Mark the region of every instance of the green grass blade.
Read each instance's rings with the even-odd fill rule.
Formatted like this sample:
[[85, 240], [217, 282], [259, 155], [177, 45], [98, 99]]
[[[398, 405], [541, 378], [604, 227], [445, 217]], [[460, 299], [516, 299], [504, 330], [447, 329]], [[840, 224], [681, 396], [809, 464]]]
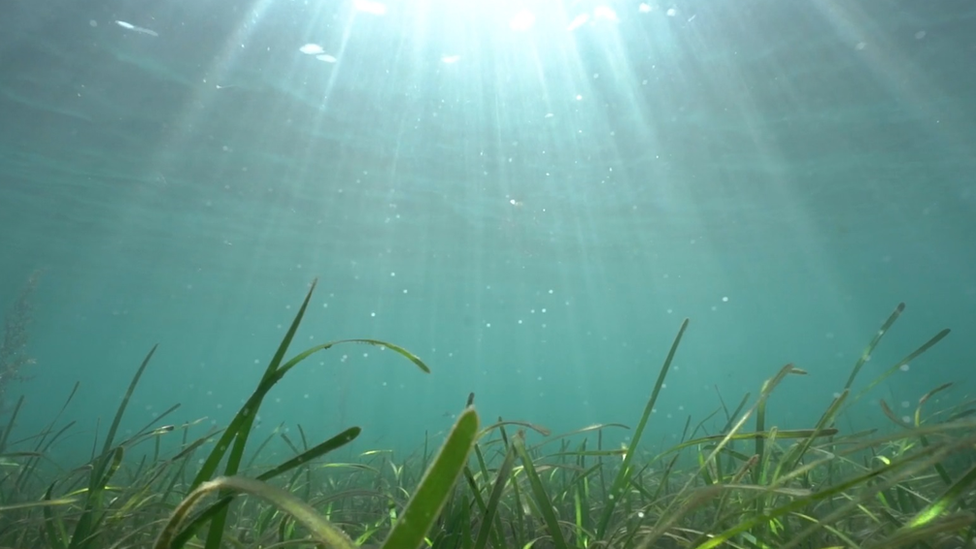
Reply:
[[[235, 476], [239, 470], [254, 420], [265, 397], [274, 385], [291, 369], [316, 352], [328, 349], [340, 343], [363, 343], [388, 348], [405, 357], [425, 372], [429, 372], [429, 368], [417, 357], [401, 347], [383, 341], [371, 339], [349, 339], [331, 342], [310, 348], [283, 364], [284, 357], [304, 316], [316, 284], [313, 282], [303, 302], [267, 368], [258, 386], [232, 420], [204, 462], [191, 484], [191, 489], [199, 486], [208, 479], [213, 478], [225, 455], [229, 451], [223, 472], [224, 476]], [[226, 520], [226, 509], [213, 517], [205, 548], [210, 549], [218, 549], [221, 544], [222, 534]]]
[[[361, 432], [360, 427], [353, 427], [308, 450], [270, 470], [258, 476], [256, 480], [267, 481], [320, 457], [353, 441]], [[180, 532], [174, 535], [171, 545], [175, 548], [183, 547], [204, 524], [215, 517], [230, 504], [233, 498], [229, 496], [221, 499], [199, 514]]]
[[920, 528], [927, 525], [936, 519], [946, 514], [954, 506], [963, 501], [970, 488], [976, 481], [976, 466], [974, 466], [964, 475], [953, 484], [937, 499], [930, 504], [915, 516], [907, 525], [907, 529]]
[[903, 366], [913, 361], [947, 336], [951, 331], [948, 329], [943, 329], [924, 344], [895, 364], [861, 390], [851, 402], [849, 406], [858, 401], [872, 389], [896, 372]]
[[882, 339], [888, 332], [891, 327], [905, 309], [905, 303], [901, 302], [896, 308], [882, 326], [862, 353], [852, 370], [844, 387], [845, 390], [849, 390], [853, 384], [856, 377], [865, 363], [869, 360], [875, 349]]
[[682, 323], [665, 360], [661, 368], [649, 399], [630, 443], [630, 450], [625, 454], [616, 476], [611, 485], [610, 498], [604, 508], [597, 531], [597, 535], [601, 540], [606, 533], [616, 504], [628, 484], [632, 469], [631, 463], [635, 454], [639, 447], [640, 440], [669, 370], [681, 340], [690, 320], [686, 318]]
[[[871, 481], [926, 457], [922, 452], [906, 457], [898, 461], [893, 461], [877, 469], [871, 470], [841, 483], [823, 489], [817, 492], [798, 497], [783, 505], [740, 521], [733, 527], [712, 537], [700, 545], [696, 549], [714, 549], [722, 546], [736, 535], [752, 530], [761, 525], [770, 523], [786, 515], [808, 507], [820, 501], [831, 499], [850, 490], [868, 485]], [[760, 490], [769, 490], [765, 487], [759, 487]], [[732, 488], [747, 488], [745, 487], [728, 487]]]
[[531, 489], [537, 505], [552, 539], [553, 545], [556, 549], [562, 549], [568, 547], [560, 529], [559, 522], [553, 510], [553, 504], [546, 491], [536, 470], [531, 457], [525, 447], [522, 433], [517, 433], [513, 440], [513, 446], [520, 456]]
[[177, 534], [186, 518], [202, 497], [211, 492], [217, 491], [221, 493], [230, 490], [249, 494], [263, 498], [293, 517], [310, 531], [315, 539], [325, 547], [339, 549], [356, 549], [356, 545], [344, 532], [327, 521], [310, 506], [290, 493], [261, 481], [242, 477], [222, 477], [203, 484], [193, 491], [176, 509], [154, 545], [154, 549], [171, 549], [178, 546], [173, 543]]
[[486, 509], [483, 517], [478, 535], [474, 545], [474, 549], [483, 549], [486, 547], [490, 533], [493, 529], [502, 493], [510, 475], [513, 467], [516, 453], [514, 447], [509, 447], [504, 460], [501, 466], [498, 470], [495, 482], [486, 505]]
[[90, 475], [86, 501], [83, 512], [75, 526], [69, 545], [69, 549], [81, 549], [89, 547], [94, 540], [95, 525], [101, 520], [96, 515], [102, 507], [102, 493], [111, 474], [107, 474], [107, 469], [121, 457], [111, 450], [114, 438], [131, 397], [150, 360], [157, 349], [155, 344], [144, 359], [133, 378], [122, 400], [117, 409], [112, 423], [103, 445], [102, 453], [95, 458]]
[[469, 407], [460, 415], [442, 447], [397, 521], [382, 547], [384, 549], [414, 549], [420, 545], [444, 504], [449, 498], [457, 480], [465, 466], [478, 433], [479, 420], [475, 410]]
[[[266, 392], [273, 383], [269, 383], [277, 371], [300, 324], [316, 285], [314, 280], [302, 304], [263, 375], [257, 389], [239, 411], [228, 426], [199, 470], [190, 487], [191, 491], [204, 482], [214, 477], [221, 461], [226, 453], [231, 447], [231, 443], [240, 435], [242, 442], [235, 443], [234, 448], [243, 454], [243, 441], [246, 441], [251, 425]], [[240, 455], [235, 464], [229, 460], [225, 470], [225, 474], [234, 475], [239, 467]]]

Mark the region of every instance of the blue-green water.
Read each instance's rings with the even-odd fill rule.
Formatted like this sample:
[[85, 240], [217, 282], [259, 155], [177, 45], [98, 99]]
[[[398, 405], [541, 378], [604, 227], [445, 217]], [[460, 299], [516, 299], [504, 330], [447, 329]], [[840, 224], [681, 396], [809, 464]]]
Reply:
[[177, 401], [183, 406], [164, 421], [224, 424], [252, 390], [314, 277], [320, 281], [293, 351], [337, 337], [374, 337], [395, 342], [422, 356], [434, 372], [426, 376], [390, 352], [364, 346], [343, 346], [315, 356], [282, 381], [261, 411], [261, 431], [301, 424], [315, 441], [351, 424], [364, 426], [357, 450], [385, 447], [409, 451], [446, 429], [471, 390], [484, 417], [528, 420], [559, 432], [608, 421], [635, 424], [682, 318], [692, 319], [650, 427], [655, 441], [678, 438], [689, 415], [693, 425], [718, 408], [717, 386], [730, 408], [789, 361], [810, 373], [784, 382], [769, 403], [770, 422], [783, 427], [809, 427], [840, 389], [869, 340], [899, 301], [909, 305], [855, 384], [858, 390], [946, 326], [951, 336], [874, 390], [858, 407], [857, 427], [888, 425], [877, 399], [907, 414], [921, 395], [944, 382], [956, 382], [942, 403], [960, 402], [973, 390], [976, 343], [976, 6], [971, 2], [789, 2], [777, 0], [658, 3], [612, 2], [231, 2], [19, 2], [5, 8], [0, 28], [0, 304], [7, 311], [32, 272], [40, 269], [28, 350], [38, 362], [22, 373], [33, 379], [8, 386], [7, 407], [21, 391], [27, 396], [18, 427], [25, 437], [50, 420], [77, 380], [82, 386], [65, 415], [78, 423], [55, 457], [86, 456], [100, 417], [102, 433], [138, 363], [155, 342], [160, 347], [132, 401], [124, 428], [137, 429]]

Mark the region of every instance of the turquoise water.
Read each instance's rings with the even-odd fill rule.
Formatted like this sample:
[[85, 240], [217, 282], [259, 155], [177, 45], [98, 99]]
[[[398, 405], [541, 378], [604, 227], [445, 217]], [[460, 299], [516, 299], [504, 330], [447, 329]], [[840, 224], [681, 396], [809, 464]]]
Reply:
[[[6, 11], [0, 30], [0, 305], [8, 311], [32, 272], [40, 270], [30, 327], [31, 380], [9, 384], [6, 406], [25, 394], [18, 430], [25, 437], [50, 421], [76, 381], [82, 383], [65, 416], [78, 422], [53, 456], [68, 462], [89, 454], [93, 435], [109, 421], [137, 365], [156, 342], [160, 346], [133, 399], [124, 429], [137, 429], [176, 402], [182, 406], [163, 422], [223, 425], [253, 389], [313, 279], [319, 284], [292, 352], [330, 339], [367, 336], [396, 342], [421, 356], [433, 371], [427, 376], [388, 351], [354, 344], [316, 355], [277, 386], [261, 412], [260, 433], [302, 425], [313, 442], [353, 424], [365, 428], [354, 449], [391, 448], [409, 452], [447, 428], [472, 390], [482, 416], [530, 421], [560, 432], [609, 421], [635, 425], [682, 318], [692, 319], [650, 427], [654, 446], [677, 440], [689, 415], [693, 425], [720, 407], [716, 387], [730, 408], [789, 361], [810, 373], [785, 381], [768, 404], [772, 424], [809, 428], [841, 387], [868, 342], [900, 301], [908, 306], [854, 385], [858, 390], [945, 327], [953, 334], [861, 401], [848, 427], [889, 427], [877, 400], [908, 415], [921, 395], [944, 382], [956, 383], [941, 399], [946, 407], [971, 395], [976, 354], [976, 70], [976, 7], [972, 3], [731, 1], [662, 3], [220, 2], [21, 2]], [[713, 433], [725, 423], [722, 413], [706, 424]]]

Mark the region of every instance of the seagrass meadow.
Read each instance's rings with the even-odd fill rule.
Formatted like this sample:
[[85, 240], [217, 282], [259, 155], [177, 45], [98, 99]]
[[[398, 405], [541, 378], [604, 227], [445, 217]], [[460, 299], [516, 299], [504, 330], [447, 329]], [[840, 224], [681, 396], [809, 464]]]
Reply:
[[[479, 417], [477, 395], [458, 395], [458, 415], [448, 434], [417, 441], [416, 450], [406, 457], [363, 445], [355, 421], [323, 442], [281, 432], [258, 438], [252, 429], [259, 410], [276, 384], [315, 355], [355, 344], [386, 348], [402, 358], [403, 368], [432, 373], [424, 359], [393, 343], [369, 338], [323, 342], [297, 351], [294, 339], [316, 287], [313, 283], [252, 393], [227, 424], [211, 428], [199, 423], [165, 424], [175, 406], [133, 434], [121, 437], [119, 426], [146, 370], [153, 368], [153, 347], [138, 366], [110, 424], [91, 441], [91, 461], [67, 470], [53, 466], [46, 454], [76, 427], [62, 414], [75, 393], [65, 403], [45, 402], [51, 422], [39, 432], [19, 432], [16, 419], [26, 411], [23, 398], [13, 408], [0, 437], [0, 547], [53, 549], [381, 547], [385, 549], [711, 548], [776, 549], [904, 548], [949, 549], [973, 547], [976, 536], [976, 400], [934, 405], [951, 383], [928, 388], [908, 415], [897, 415], [882, 398], [877, 405], [890, 423], [860, 432], [850, 428], [853, 405], [888, 377], [950, 335], [944, 328], [872, 379], [865, 379], [862, 369], [906, 307], [900, 303], [864, 348], [840, 391], [815, 422], [802, 429], [781, 429], [766, 400], [783, 384], [804, 383], [805, 370], [791, 364], [770, 369], [767, 381], [732, 406], [717, 400], [710, 416], [686, 418], [680, 439], [669, 448], [653, 448], [642, 439], [668, 375], [682, 353], [682, 337], [695, 326], [688, 319], [678, 324], [668, 354], [648, 370], [644, 413], [612, 423], [583, 426], [569, 433], [552, 433], [528, 419]], [[272, 465], [263, 465], [263, 449], [283, 440], [292, 455]], [[629, 429], [631, 439], [627, 446], [604, 445], [605, 432]], [[333, 459], [339, 449], [352, 450], [353, 460]]]
[[0, 0], [0, 549], [976, 549], [976, 0]]

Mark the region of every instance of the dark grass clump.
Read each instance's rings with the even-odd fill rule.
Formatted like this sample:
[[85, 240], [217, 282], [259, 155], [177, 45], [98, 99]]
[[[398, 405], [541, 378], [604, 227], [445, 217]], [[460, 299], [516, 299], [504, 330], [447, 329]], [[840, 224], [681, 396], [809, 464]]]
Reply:
[[[72, 427], [57, 415], [49, 427], [0, 455], [0, 547], [101, 548], [176, 548], [381, 547], [385, 549], [446, 548], [823, 548], [972, 547], [976, 535], [974, 450], [976, 443], [975, 401], [935, 409], [933, 397], [952, 390], [949, 383], [922, 394], [910, 422], [896, 416], [882, 400], [879, 411], [891, 420], [890, 428], [859, 432], [843, 431], [852, 404], [905, 363], [925, 352], [950, 332], [943, 330], [858, 392], [852, 393], [861, 367], [903, 311], [901, 304], [866, 348], [842, 391], [808, 429], [780, 430], [766, 402], [780, 384], [802, 382], [803, 370], [789, 364], [772, 373], [752, 401], [747, 394], [731, 412], [723, 403], [693, 427], [689, 416], [679, 444], [653, 455], [639, 444], [689, 322], [684, 320], [660, 369], [628, 448], [606, 448], [604, 431], [628, 428], [621, 424], [595, 425], [557, 436], [532, 423], [501, 420], [481, 427], [471, 394], [450, 433], [435, 452], [426, 440], [416, 453], [400, 460], [390, 451], [361, 448], [358, 460], [330, 461], [330, 453], [354, 443], [361, 431], [355, 425], [313, 445], [299, 428], [300, 441], [278, 432], [249, 446], [253, 422], [266, 395], [283, 376], [311, 355], [351, 341], [391, 349], [425, 373], [427, 365], [406, 349], [374, 339], [341, 340], [317, 345], [286, 359], [292, 339], [305, 313], [314, 284], [252, 395], [225, 428], [198, 434], [199, 425], [158, 426], [176, 406], [126, 440], [117, 440], [117, 427], [153, 351], [141, 363], [104, 439], [87, 465], [67, 472], [46, 466], [44, 453]], [[255, 465], [273, 443], [283, 443], [292, 456], [270, 468]]]

